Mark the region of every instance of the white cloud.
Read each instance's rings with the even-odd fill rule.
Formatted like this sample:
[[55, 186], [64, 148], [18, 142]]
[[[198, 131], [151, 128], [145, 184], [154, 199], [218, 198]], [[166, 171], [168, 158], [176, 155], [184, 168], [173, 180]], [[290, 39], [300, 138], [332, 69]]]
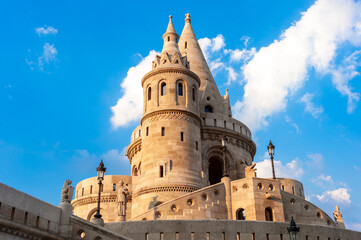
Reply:
[[332, 72], [332, 62], [335, 57], [337, 48], [343, 43], [348, 42], [358, 47], [361, 42], [361, 3], [350, 0], [318, 0], [304, 13], [301, 19], [290, 27], [281, 35], [280, 40], [276, 40], [267, 47], [263, 47], [256, 53], [254, 57], [244, 68], [243, 74], [247, 83], [244, 88], [245, 93], [242, 101], [238, 101], [234, 106], [235, 112], [234, 116], [247, 124], [251, 129], [256, 130], [268, 124], [268, 117], [285, 109], [288, 96], [302, 87], [308, 78], [308, 69], [313, 68], [319, 72], [326, 74]]
[[330, 191], [326, 191], [321, 195], [317, 195], [318, 200], [322, 202], [327, 202], [331, 200], [332, 200], [338, 203], [343, 203], [347, 204], [351, 203], [350, 196], [347, 189], [345, 188], [338, 188], [338, 189]]
[[144, 59], [143, 57], [141, 61], [136, 67], [132, 67], [128, 70], [127, 75], [123, 80], [120, 86], [123, 93], [122, 97], [118, 99], [117, 104], [111, 107], [113, 114], [111, 118], [112, 127], [116, 128], [127, 125], [131, 122], [136, 121], [140, 119], [142, 115], [143, 101], [143, 93], [141, 84], [141, 80], [145, 74], [151, 70], [152, 62], [155, 59], [156, 51], [152, 50]]
[[347, 112], [352, 113], [356, 107], [356, 105], [359, 100], [360, 94], [352, 91], [352, 87], [349, 85], [349, 81], [357, 76], [361, 75], [356, 69], [361, 66], [361, 50], [354, 52], [349, 56], [344, 59], [342, 64], [335, 69], [331, 71], [332, 73], [332, 81], [338, 91], [344, 96], [348, 96]]
[[215, 37], [215, 38], [210, 39], [208, 38], [203, 38], [198, 40], [198, 42], [200, 46], [207, 61], [209, 61], [209, 55], [220, 50], [225, 47], [225, 40], [222, 34], [220, 34]]
[[30, 60], [26, 59], [26, 62], [28, 66], [29, 66], [31, 70], [34, 70], [34, 66], [36, 66], [42, 71], [44, 70], [44, 66], [45, 64], [49, 64], [56, 61], [56, 57], [58, 53], [57, 49], [54, 46], [54, 44], [45, 43], [43, 46], [43, 50], [41, 56], [38, 57], [37, 60]]
[[314, 118], [318, 118], [323, 112], [324, 110], [322, 106], [316, 106], [312, 101], [312, 99], [314, 95], [307, 92], [301, 97], [300, 102], [305, 104], [305, 111], [311, 113]]
[[295, 128], [297, 134], [300, 134], [301, 132], [297, 124], [292, 122], [290, 118], [287, 116], [285, 116], [285, 121], [291, 125], [291, 126]]
[[[276, 178], [299, 178], [304, 174], [304, 170], [300, 161], [298, 158], [297, 158], [288, 163], [284, 166], [281, 161], [274, 161], [275, 171]], [[257, 171], [257, 177], [266, 178], [271, 178], [272, 176], [272, 167], [271, 160], [267, 159], [263, 159], [265, 161], [257, 162], [256, 167]]]
[[234, 69], [235, 68], [230, 67], [226, 67], [226, 69], [228, 72], [228, 78], [227, 85], [228, 85], [232, 84], [230, 83], [236, 81], [238, 76], [238, 75]]
[[308, 154], [307, 156], [311, 161], [306, 162], [306, 163], [311, 169], [315, 170], [319, 170], [319, 171], [324, 169], [324, 158], [322, 154], [320, 153], [310, 153], [312, 154]]
[[39, 36], [44, 35], [56, 35], [58, 33], [58, 29], [53, 28], [55, 27], [49, 26], [45, 26], [43, 27], [35, 28], [35, 30]]
[[249, 61], [256, 53], [256, 49], [254, 47], [249, 50], [247, 49], [243, 49], [227, 50], [227, 53], [230, 53], [230, 58], [231, 62], [238, 62], [242, 60], [245, 62]]
[[312, 183], [314, 183], [318, 185], [319, 186], [324, 187], [326, 185], [334, 184], [334, 182], [331, 176], [330, 175], [326, 176], [323, 174], [319, 175], [318, 177], [311, 179]]

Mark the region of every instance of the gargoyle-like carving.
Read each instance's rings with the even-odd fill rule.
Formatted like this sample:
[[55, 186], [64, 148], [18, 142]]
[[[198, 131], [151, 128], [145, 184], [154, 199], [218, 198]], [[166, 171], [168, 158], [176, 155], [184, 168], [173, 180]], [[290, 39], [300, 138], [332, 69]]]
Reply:
[[249, 178], [256, 177], [256, 169], [257, 171], [256, 167], [255, 169], [256, 163], [254, 163], [250, 166], [246, 166], [245, 169], [245, 174], [246, 178]]

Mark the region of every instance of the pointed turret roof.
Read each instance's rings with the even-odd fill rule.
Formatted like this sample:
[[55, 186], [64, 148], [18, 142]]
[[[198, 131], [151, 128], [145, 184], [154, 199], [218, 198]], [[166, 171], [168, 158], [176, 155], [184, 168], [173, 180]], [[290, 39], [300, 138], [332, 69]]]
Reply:
[[191, 25], [190, 13], [186, 14], [185, 23], [181, 36], [179, 40], [179, 48], [182, 56], [186, 56], [190, 64], [190, 70], [197, 74], [200, 78], [201, 82], [200, 90], [202, 95], [201, 102], [205, 105], [211, 105], [215, 112], [221, 113], [225, 114], [224, 107], [224, 100], [219, 91], [207, 63]]
[[169, 19], [169, 21], [167, 29], [163, 36], [164, 43], [162, 52], [166, 52], [170, 54], [179, 53], [180, 53], [179, 51], [177, 41], [178, 43], [179, 36], [175, 31], [172, 21], [172, 17], [170, 14]]

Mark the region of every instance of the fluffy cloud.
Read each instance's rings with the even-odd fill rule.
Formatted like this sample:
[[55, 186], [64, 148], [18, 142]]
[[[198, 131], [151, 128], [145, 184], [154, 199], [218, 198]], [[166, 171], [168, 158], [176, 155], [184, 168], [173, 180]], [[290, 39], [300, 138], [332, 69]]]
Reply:
[[[245, 66], [243, 72], [246, 83], [244, 90], [245, 92], [242, 101], [238, 101], [232, 108], [236, 111], [234, 116], [246, 123], [254, 130], [258, 129], [267, 124], [268, 117], [285, 109], [287, 102], [287, 97], [292, 93], [300, 89], [308, 78], [308, 70], [312, 68], [323, 74], [334, 73], [332, 62], [335, 57], [337, 48], [342, 44], [347, 42], [359, 47], [361, 40], [361, 3], [350, 0], [318, 0], [304, 13], [301, 19], [290, 27], [281, 35], [280, 40], [276, 40], [267, 47], [263, 47], [255, 54], [253, 59]], [[352, 102], [357, 102], [359, 99], [345, 93], [346, 95], [351, 96]], [[342, 88], [335, 86], [342, 93]], [[346, 81], [339, 80], [339, 82], [345, 83]]]
[[[276, 177], [283, 178], [299, 178], [304, 174], [304, 170], [300, 161], [298, 157], [285, 165], [283, 165], [281, 161], [274, 161], [275, 171]], [[265, 161], [257, 162], [256, 166], [257, 172], [257, 177], [266, 178], [272, 178], [272, 167], [271, 160], [267, 159], [263, 159]]]
[[317, 106], [312, 102], [313, 94], [311, 94], [307, 92], [301, 97], [300, 102], [305, 104], [305, 111], [311, 113], [314, 118], [318, 118], [323, 112], [324, 110], [322, 106], [319, 107]]
[[319, 201], [323, 202], [327, 202], [331, 200], [332, 200], [338, 203], [350, 204], [351, 203], [350, 196], [347, 189], [345, 188], [338, 188], [338, 189], [330, 191], [326, 191], [321, 195], [316, 195]]
[[123, 93], [122, 97], [118, 99], [117, 104], [111, 107], [111, 111], [113, 112], [113, 116], [111, 118], [112, 127], [116, 128], [127, 125], [131, 122], [138, 120], [142, 116], [143, 98], [141, 83], [141, 80], [144, 75], [151, 70], [152, 62], [154, 59], [156, 54], [160, 54], [153, 50], [152, 49], [146, 57], [142, 59], [138, 65], [129, 69], [126, 76], [120, 85]]
[[343, 61], [341, 65], [331, 71], [332, 73], [332, 81], [336, 88], [343, 96], [347, 96], [348, 98], [347, 112], [350, 113], [354, 112], [356, 105], [359, 100], [360, 94], [353, 92], [351, 87], [348, 82], [355, 77], [361, 75], [356, 69], [361, 66], [361, 50], [359, 51], [354, 51], [351, 55], [346, 57]]
[[58, 33], [58, 29], [53, 28], [55, 27], [49, 26], [45, 26], [43, 27], [35, 28], [36, 33], [40, 36], [43, 35], [56, 35]]
[[225, 40], [223, 36], [223, 35], [220, 34], [216, 37], [211, 39], [207, 38], [203, 38], [198, 40], [200, 46], [203, 52], [206, 59], [209, 60], [209, 56], [210, 54], [218, 51], [225, 47]]

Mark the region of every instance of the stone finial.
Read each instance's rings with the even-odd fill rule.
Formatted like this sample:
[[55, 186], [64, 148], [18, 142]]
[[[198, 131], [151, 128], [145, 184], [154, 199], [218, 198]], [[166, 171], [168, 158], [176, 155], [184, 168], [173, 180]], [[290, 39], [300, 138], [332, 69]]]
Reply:
[[343, 222], [343, 220], [342, 213], [341, 213], [338, 205], [337, 204], [335, 211], [333, 212], [334, 218], [336, 222]]
[[190, 14], [188, 13], [184, 15], [186, 16], [185, 20], [186, 24], [187, 22], [191, 23], [191, 21]]
[[345, 225], [343, 220], [342, 213], [341, 213], [338, 205], [337, 204], [335, 211], [333, 213], [336, 225], [340, 228], [345, 228]]

